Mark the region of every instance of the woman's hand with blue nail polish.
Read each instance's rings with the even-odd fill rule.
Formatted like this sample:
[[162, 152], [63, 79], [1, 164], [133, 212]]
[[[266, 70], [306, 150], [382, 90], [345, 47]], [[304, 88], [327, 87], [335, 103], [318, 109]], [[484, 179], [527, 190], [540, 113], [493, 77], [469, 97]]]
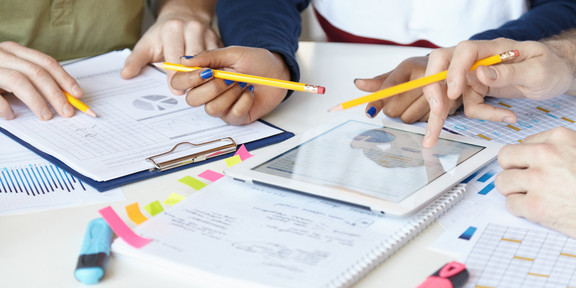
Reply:
[[[189, 105], [196, 107], [204, 105], [204, 108], [209, 115], [220, 118], [232, 125], [241, 125], [251, 123], [273, 110], [285, 98], [287, 91], [279, 88], [264, 86], [254, 86], [247, 83], [237, 82], [214, 78], [204, 79], [201, 75], [208, 72], [198, 71], [188, 72], [177, 72], [170, 83], [174, 90], [187, 90], [186, 100]], [[223, 70], [284, 80], [290, 80], [290, 73], [281, 56], [264, 49], [247, 47], [233, 46], [204, 52], [190, 59], [182, 59], [182, 64], [187, 66], [202, 67], [208, 67], [212, 69]]]
[[[387, 116], [393, 118], [399, 118], [406, 123], [413, 123], [419, 121], [427, 121], [429, 116], [430, 109], [421, 89], [414, 89], [398, 95], [366, 104], [366, 115], [377, 114], [381, 111]], [[425, 56], [423, 57], [415, 57], [409, 58], [400, 63], [394, 70], [370, 79], [356, 79], [354, 83], [361, 90], [368, 92], [374, 92], [416, 79], [423, 77], [426, 70], [426, 66], [429, 58]], [[454, 111], [459, 107], [461, 102], [457, 101], [452, 101], [449, 107]]]

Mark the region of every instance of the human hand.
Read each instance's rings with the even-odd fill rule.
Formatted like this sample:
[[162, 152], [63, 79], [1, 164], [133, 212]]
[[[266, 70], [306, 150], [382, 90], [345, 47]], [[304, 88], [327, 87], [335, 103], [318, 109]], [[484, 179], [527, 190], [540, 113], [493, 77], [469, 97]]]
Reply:
[[[428, 103], [424, 97], [421, 87], [389, 98], [368, 103], [366, 107], [366, 114], [372, 118], [382, 110], [385, 115], [392, 118], [400, 117], [401, 120], [406, 123], [413, 123], [419, 121], [427, 121], [430, 109]], [[367, 92], [374, 92], [412, 80], [420, 78], [424, 76], [428, 59], [427, 55], [422, 57], [414, 57], [406, 59], [393, 70], [389, 72], [375, 77], [371, 79], [359, 79], [355, 80], [356, 87]], [[454, 101], [450, 101], [450, 110], [452, 113], [462, 104], [458, 99]]]
[[[194, 55], [206, 50], [222, 47], [220, 39], [211, 28], [213, 9], [210, 5], [214, 5], [208, 1], [202, 6], [197, 6], [194, 1], [190, 2], [190, 7], [178, 4], [169, 1], [165, 6], [160, 9], [159, 15], [153, 25], [148, 29], [135, 46], [131, 54], [126, 60], [125, 65], [121, 73], [123, 78], [129, 79], [139, 75], [141, 71], [147, 64], [161, 61], [175, 63], [180, 63], [180, 57], [187, 55]], [[166, 71], [169, 83], [174, 71]], [[171, 90], [175, 95], [182, 95], [183, 91]]]
[[[542, 43], [531, 41], [520, 42], [506, 39], [498, 39], [489, 41], [464, 41], [454, 47], [433, 50], [426, 70], [426, 75], [430, 75], [447, 70], [446, 84], [440, 83], [430, 84], [422, 89], [432, 107], [427, 128], [427, 136], [424, 141], [426, 148], [435, 145], [448, 113], [447, 101], [458, 99], [461, 95], [465, 115], [470, 118], [510, 123], [514, 123], [518, 120], [516, 114], [509, 110], [484, 104], [484, 97], [488, 95], [503, 98], [516, 98], [521, 97], [540, 100], [552, 98], [566, 92], [572, 82], [572, 73], [566, 62]], [[511, 62], [487, 67], [481, 66], [474, 71], [469, 71], [475, 61], [508, 51], [518, 49], [520, 56]], [[543, 77], [543, 75], [554, 75], [554, 77]]]
[[500, 165], [505, 169], [497, 175], [495, 181], [495, 186], [506, 198], [507, 209], [515, 216], [523, 217], [527, 219], [563, 233], [571, 237], [576, 237], [576, 224], [575, 219], [576, 213], [576, 132], [563, 127], [560, 127], [527, 137], [521, 144], [507, 145], [500, 152], [498, 158]]
[[74, 109], [68, 102], [63, 90], [78, 98], [83, 97], [83, 91], [73, 77], [68, 74], [54, 58], [35, 50], [20, 45], [14, 42], [0, 42], [0, 116], [8, 121], [16, 117], [8, 101], [1, 94], [12, 93], [31, 109], [40, 120], [49, 120], [54, 116], [50, 106], [62, 117], [72, 117], [75, 113]]
[[[219, 117], [229, 124], [234, 125], [241, 125], [253, 122], [274, 109], [285, 98], [287, 91], [280, 88], [265, 86], [251, 85], [225, 80], [212, 78], [214, 72], [210, 69], [201, 69], [191, 72], [177, 72], [172, 79], [171, 84], [174, 90], [188, 90], [186, 100], [189, 105], [196, 107], [203, 105], [206, 113], [214, 117]], [[182, 64], [187, 66], [204, 67], [284, 80], [290, 80], [290, 73], [282, 57], [265, 49], [234, 46], [206, 51], [190, 59], [183, 59]]]

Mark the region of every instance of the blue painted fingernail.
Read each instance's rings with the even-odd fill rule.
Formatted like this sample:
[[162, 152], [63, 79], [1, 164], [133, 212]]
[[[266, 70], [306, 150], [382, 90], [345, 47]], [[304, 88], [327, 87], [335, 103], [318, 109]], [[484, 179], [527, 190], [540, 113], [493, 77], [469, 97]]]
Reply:
[[181, 56], [181, 58], [187, 59], [191, 59], [195, 57], [193, 56]]
[[234, 83], [234, 81], [230, 80], [224, 80], [224, 82], [228, 85], [230, 85]]
[[253, 85], [249, 85], [248, 88], [249, 91], [254, 92], [254, 89]]
[[371, 117], [369, 118], [373, 118], [374, 117], [376, 112], [376, 108], [374, 107], [370, 107], [367, 111], [366, 113]]
[[208, 70], [204, 70], [200, 75], [202, 79], [208, 79], [212, 77], [213, 75], [213, 70], [211, 69], [206, 69]]
[[247, 83], [243, 82], [238, 82], [238, 85], [242, 88], [246, 87]]

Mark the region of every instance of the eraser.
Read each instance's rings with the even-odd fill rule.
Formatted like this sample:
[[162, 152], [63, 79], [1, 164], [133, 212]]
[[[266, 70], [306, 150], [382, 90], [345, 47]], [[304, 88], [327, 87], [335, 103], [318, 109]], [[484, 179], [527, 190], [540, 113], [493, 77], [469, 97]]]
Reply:
[[326, 91], [325, 87], [320, 86], [319, 85], [317, 90], [319, 95], [320, 94], [325, 94], [325, 89]]

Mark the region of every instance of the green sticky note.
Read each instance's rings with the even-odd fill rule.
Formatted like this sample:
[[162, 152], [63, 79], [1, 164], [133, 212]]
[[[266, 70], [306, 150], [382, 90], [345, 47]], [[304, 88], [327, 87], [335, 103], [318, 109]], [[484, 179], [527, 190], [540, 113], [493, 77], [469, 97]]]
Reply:
[[230, 157], [226, 159], [225, 160], [226, 163], [228, 167], [231, 167], [241, 162], [242, 161], [240, 156], [239, 155], [235, 155], [235, 156]]
[[168, 205], [172, 205], [172, 206], [178, 203], [185, 198], [185, 196], [175, 193], [171, 193], [167, 199], [163, 201], [163, 204]]
[[199, 190], [205, 187], [206, 185], [205, 183], [197, 179], [190, 176], [185, 176], [187, 177], [182, 178], [179, 180], [178, 181], [182, 183], [187, 185], [196, 190]]
[[152, 202], [145, 206], [144, 209], [152, 216], [154, 216], [159, 213], [163, 211], [165, 211], [164, 210], [160, 202], [158, 200], [153, 202]]

